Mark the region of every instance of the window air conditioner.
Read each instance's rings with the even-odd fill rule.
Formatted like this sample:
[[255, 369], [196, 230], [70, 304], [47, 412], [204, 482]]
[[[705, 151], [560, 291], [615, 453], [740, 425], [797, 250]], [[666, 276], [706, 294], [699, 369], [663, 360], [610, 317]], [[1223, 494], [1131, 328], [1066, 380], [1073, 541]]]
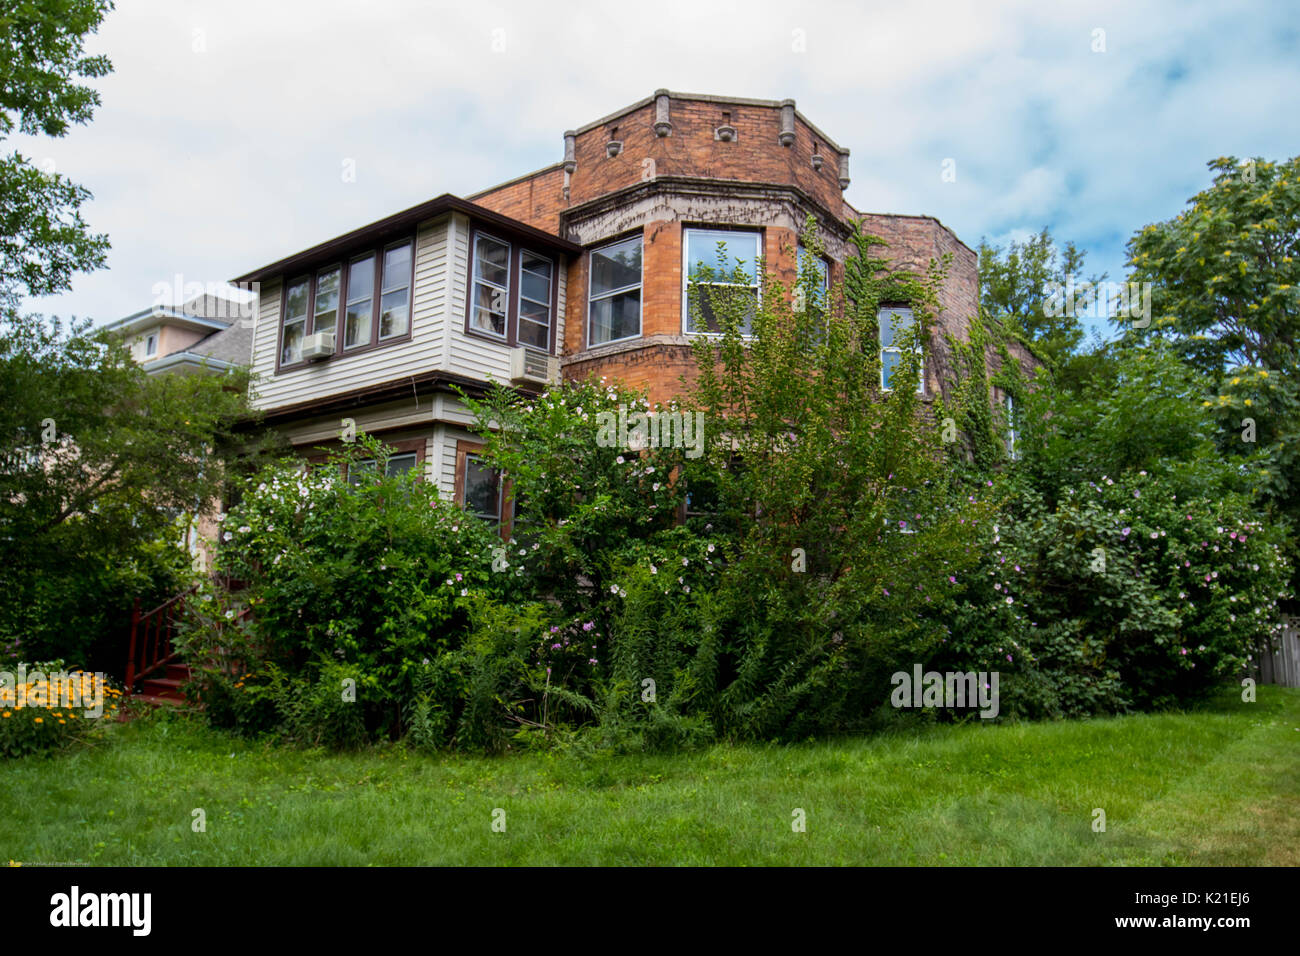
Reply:
[[552, 384], [559, 381], [560, 363], [558, 358], [520, 346], [510, 349], [511, 375], [512, 384], [526, 383], [540, 385]]

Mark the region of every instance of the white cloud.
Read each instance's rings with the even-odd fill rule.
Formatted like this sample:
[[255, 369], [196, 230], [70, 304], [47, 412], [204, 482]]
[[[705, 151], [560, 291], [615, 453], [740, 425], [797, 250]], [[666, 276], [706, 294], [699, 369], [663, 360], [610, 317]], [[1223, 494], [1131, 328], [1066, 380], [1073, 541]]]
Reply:
[[[1094, 4], [1082, 10], [1035, 3], [874, 5], [676, 0], [659, 4], [344, 2], [122, 0], [90, 47], [111, 56], [116, 72], [99, 83], [104, 102], [92, 124], [57, 142], [13, 140], [24, 152], [45, 158], [96, 194], [86, 217], [113, 240], [109, 270], [77, 278], [71, 292], [31, 307], [110, 320], [150, 304], [152, 284], [181, 272], [199, 282], [227, 278], [443, 192], [467, 194], [560, 159], [563, 133], [652, 93], [656, 88], [777, 99], [794, 96], [803, 112], [853, 154], [850, 201], [867, 211], [935, 214], [972, 246], [983, 236], [1028, 235], [1045, 226], [1091, 250], [1090, 265], [1121, 275], [1123, 242], [1143, 223], [1172, 216], [1207, 179], [1204, 162], [1225, 152], [1285, 158], [1300, 153], [1300, 121], [1291, 101], [1300, 81], [1295, 30], [1280, 9], [1264, 4]], [[943, 159], [956, 159], [957, 182], [941, 181]], [[1106, 30], [1106, 53], [1092, 53], [1092, 30]], [[356, 182], [342, 182], [343, 161], [355, 161]]]

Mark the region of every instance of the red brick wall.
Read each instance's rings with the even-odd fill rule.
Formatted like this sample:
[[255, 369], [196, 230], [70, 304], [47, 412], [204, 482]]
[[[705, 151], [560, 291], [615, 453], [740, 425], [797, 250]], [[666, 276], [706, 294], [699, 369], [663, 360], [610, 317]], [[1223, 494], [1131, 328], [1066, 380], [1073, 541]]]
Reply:
[[[659, 137], [655, 132], [656, 109], [654, 101], [578, 134], [575, 143], [575, 169], [569, 178], [566, 198], [564, 168], [554, 167], [472, 198], [482, 206], [561, 235], [565, 210], [642, 182], [652, 173], [642, 161], [652, 160], [654, 177], [674, 176], [794, 186], [843, 219], [862, 218], [866, 230], [884, 238], [890, 244], [882, 253], [897, 266], [923, 276], [931, 260], [953, 255], [940, 296], [941, 309], [932, 341], [931, 361], [947, 362], [944, 332], [966, 339], [966, 321], [978, 311], [977, 257], [935, 218], [859, 213], [845, 202], [839, 184], [840, 155], [796, 114], [794, 143], [787, 148], [779, 142], [781, 107], [673, 98], [670, 103], [671, 136]], [[682, 335], [682, 223], [657, 220], [644, 223], [642, 314], [642, 336]], [[661, 344], [566, 364], [565, 377], [605, 376], [648, 389], [656, 400], [680, 393], [679, 377], [695, 367], [687, 346]], [[565, 356], [575, 356], [586, 350], [587, 264], [584, 255], [569, 265]], [[767, 226], [764, 247], [768, 271], [787, 284], [796, 279], [795, 247], [798, 237], [794, 230]], [[713, 130], [726, 122], [738, 131], [734, 142], [716, 141]], [[611, 138], [623, 142], [621, 154], [609, 157], [606, 149]], [[843, 280], [842, 263], [832, 263], [832, 282]], [[811, 160], [815, 148], [824, 159], [821, 170], [814, 170]]]

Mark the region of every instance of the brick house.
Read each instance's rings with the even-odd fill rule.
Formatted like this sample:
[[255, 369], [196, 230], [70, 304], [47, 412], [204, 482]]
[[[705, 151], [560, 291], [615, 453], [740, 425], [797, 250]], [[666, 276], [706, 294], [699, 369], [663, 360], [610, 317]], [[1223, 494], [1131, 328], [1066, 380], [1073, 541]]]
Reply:
[[[722, 239], [730, 256], [752, 263], [760, 257], [780, 279], [795, 280], [798, 234], [811, 214], [827, 254], [823, 269], [832, 283], [841, 279], [852, 219], [890, 243], [887, 254], [899, 266], [923, 273], [931, 259], [952, 255], [919, 391], [934, 394], [945, 359], [942, 332], [963, 338], [978, 305], [977, 256], [934, 217], [860, 213], [842, 197], [850, 182], [849, 153], [796, 110], [795, 103], [660, 92], [563, 135], [563, 158], [552, 165], [465, 198], [444, 195], [241, 275], [235, 283], [260, 283], [260, 302], [250, 345], [255, 407], [306, 457], [338, 441], [345, 421], [384, 440], [395, 452], [390, 469], [417, 468], [445, 494], [490, 519], [509, 521], [498, 480], [479, 461], [470, 416], [451, 389], [481, 390], [490, 379], [534, 391], [556, 380], [606, 376], [649, 390], [652, 400], [671, 398], [694, 367], [688, 342], [709, 329], [693, 327], [685, 287], [694, 262], [711, 261]], [[891, 363], [887, 341], [881, 359]]]

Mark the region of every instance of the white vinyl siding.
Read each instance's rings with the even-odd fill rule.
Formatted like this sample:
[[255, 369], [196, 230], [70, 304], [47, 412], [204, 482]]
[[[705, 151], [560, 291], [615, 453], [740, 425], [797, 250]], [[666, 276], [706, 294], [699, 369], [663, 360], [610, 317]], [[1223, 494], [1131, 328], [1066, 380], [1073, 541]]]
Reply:
[[[454, 261], [451, 245], [462, 230], [454, 225], [458, 217], [448, 216], [419, 226], [416, 232], [415, 288], [410, 313], [412, 328], [411, 340], [276, 373], [275, 357], [279, 345], [282, 281], [272, 280], [263, 284], [252, 354], [253, 370], [256, 376], [254, 407], [263, 409], [309, 401], [435, 370], [446, 365], [448, 321], [463, 323], [464, 301], [456, 298], [454, 288], [449, 298], [448, 267], [464, 269], [464, 260]], [[478, 367], [461, 368], [460, 374], [483, 377]], [[459, 295], [463, 296], [464, 284], [461, 280]]]

